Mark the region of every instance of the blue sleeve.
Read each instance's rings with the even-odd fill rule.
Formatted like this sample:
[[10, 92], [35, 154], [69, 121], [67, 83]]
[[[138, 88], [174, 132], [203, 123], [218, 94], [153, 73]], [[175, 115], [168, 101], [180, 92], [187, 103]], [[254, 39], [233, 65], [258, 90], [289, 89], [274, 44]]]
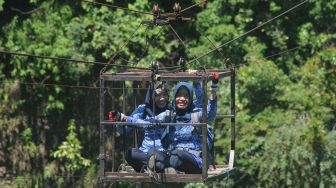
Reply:
[[198, 82], [194, 82], [193, 85], [196, 98], [197, 99], [193, 101], [195, 106], [195, 107], [200, 108], [202, 107], [202, 91], [203, 93], [202, 89], [201, 84], [198, 80]]
[[208, 99], [207, 114], [207, 119], [208, 121], [212, 121], [215, 120], [217, 112], [217, 95], [216, 98], [212, 100]]
[[[199, 82], [195, 82], [193, 83], [194, 87], [194, 90], [196, 98], [197, 99], [193, 101], [196, 108], [202, 108], [203, 88], [202, 90], [201, 83]], [[217, 110], [217, 99], [213, 100], [208, 99], [207, 110], [207, 116], [209, 121], [211, 121], [215, 119]]]
[[[144, 119], [139, 118], [130, 116], [127, 117], [127, 122], [136, 123], [149, 123], [147, 124], [156, 123], [161, 123], [165, 122], [167, 118], [166, 118], [168, 113], [167, 112], [166, 110], [165, 112], [163, 112], [154, 117], [148, 117], [148, 116]], [[143, 125], [140, 127], [147, 128], [151, 126], [152, 125]]]
[[143, 116], [145, 109], [145, 104], [141, 104], [143, 105], [140, 105], [134, 110], [130, 116], [137, 118], [141, 118]]
[[[207, 112], [207, 121], [209, 122], [214, 120], [216, 116], [217, 112], [217, 96], [216, 98], [212, 100], [208, 99]], [[198, 111], [198, 116], [201, 121], [202, 119], [202, 107], [201, 110]]]
[[[134, 110], [130, 116], [137, 119], [141, 119], [143, 118], [143, 114], [145, 109], [145, 106], [146, 105], [142, 104], [140, 105]], [[117, 126], [117, 131], [122, 134], [124, 132], [123, 129], [124, 126], [120, 125]], [[131, 126], [125, 126], [125, 132], [128, 133], [134, 128]], [[139, 127], [136, 128], [144, 128], [139, 126]]]

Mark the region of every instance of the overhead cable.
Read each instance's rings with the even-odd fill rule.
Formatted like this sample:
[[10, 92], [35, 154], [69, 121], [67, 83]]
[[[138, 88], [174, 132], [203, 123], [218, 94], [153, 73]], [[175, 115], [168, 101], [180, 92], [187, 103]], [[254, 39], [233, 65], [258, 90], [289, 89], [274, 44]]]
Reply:
[[[215, 49], [219, 54], [221, 56], [224, 58], [224, 63], [226, 64], [228, 62], [226, 57], [225, 56], [217, 46], [211, 41], [209, 37], [205, 35], [206, 38]], [[231, 66], [232, 68], [233, 66], [233, 64], [229, 62], [229, 63]]]
[[207, 0], [201, 0], [200, 2], [190, 6], [180, 11], [182, 12], [179, 13], [182, 13], [196, 6], [198, 6], [207, 2]]
[[[266, 59], [264, 60], [268, 59], [281, 55], [285, 53], [292, 52], [301, 48], [303, 47], [295, 46], [297, 47], [295, 47], [281, 51], [265, 57], [266, 58], [261, 58], [264, 59]], [[247, 63], [243, 63], [239, 64], [234, 66], [236, 68], [249, 64]], [[252, 61], [255, 60], [257, 59], [252, 59]]]
[[281, 55], [288, 52], [297, 50], [298, 49], [302, 47], [297, 46], [292, 48], [276, 53], [265, 57], [265, 59], [267, 59], [277, 56]]
[[[178, 34], [172, 26], [173, 25], [169, 24], [170, 27], [173, 32], [178, 39], [184, 47], [187, 51], [188, 49], [185, 43]], [[198, 63], [200, 67], [202, 67], [201, 63], [196, 59], [196, 60]]]
[[[280, 14], [265, 22], [250, 30], [241, 35], [234, 38], [233, 39], [226, 42], [218, 47], [219, 48], [221, 48], [227, 45], [236, 40], [241, 38], [254, 31], [275, 20], [280, 17], [289, 12], [308, 2], [308, 0], [306, 0], [296, 5]], [[196, 58], [195, 58], [188, 62], [186, 63], [192, 63], [205, 56], [208, 55], [213, 52], [217, 50], [218, 49], [213, 49], [203, 54]]]
[[[140, 23], [133, 32], [130, 36], [121, 46], [121, 47], [118, 48], [116, 53], [113, 54], [108, 61], [108, 63], [109, 65], [114, 64], [115, 61], [118, 55], [125, 46], [128, 45], [128, 44], [135, 34], [139, 29], [142, 24], [143, 23]], [[106, 72], [108, 65], [107, 65], [100, 70], [100, 74], [102, 74]], [[119, 58], [128, 63], [130, 63], [129, 61], [124, 59], [120, 57]]]
[[[130, 87], [126, 88], [114, 87], [100, 87], [92, 86], [78, 85], [74, 85], [58, 84], [44, 83], [26, 82], [20, 82], [19, 80], [18, 84], [22, 85], [26, 85], [43, 86], [55, 86], [67, 88], [71, 88], [86, 89], [111, 89], [115, 90], [132, 89], [136, 89], [141, 90], [146, 89], [148, 88], [136, 88]], [[16, 81], [0, 81], [0, 83], [4, 83], [11, 84], [18, 82]]]
[[[144, 58], [148, 51], [149, 45], [150, 44], [157, 39], [160, 33], [162, 32], [163, 28], [164, 27], [160, 27], [159, 31], [156, 33], [150, 42], [147, 40], [147, 36], [146, 36], [145, 37], [145, 49], [141, 55], [140, 56], [135, 63], [137, 64]], [[147, 31], [148, 27], [148, 25], [146, 30]], [[146, 35], [147, 35], [147, 32], [145, 32]]]
[[[72, 88], [89, 89], [102, 89], [100, 88], [107, 89], [112, 89], [121, 90], [124, 88], [114, 87], [97, 87], [93, 86], [77, 85], [56, 84], [46, 83], [25, 82], [24, 82], [19, 82], [20, 85], [28, 85], [47, 86], [55, 86], [68, 88]], [[265, 57], [265, 58], [262, 59], [268, 59], [281, 55], [285, 53], [292, 52], [301, 48], [303, 47], [295, 46], [297, 47], [295, 47], [281, 51]], [[248, 63], [243, 63], [241, 64], [235, 65], [234, 68], [238, 68], [245, 65], [248, 65]], [[16, 82], [17, 81], [0, 81], [0, 83], [7, 83], [12, 84]], [[140, 90], [145, 88], [135, 88], [131, 87], [133, 88], [126, 88], [129, 89], [138, 89]], [[180, 66], [174, 66], [177, 68]], [[169, 67], [164, 67], [167, 68]]]
[[154, 15], [153, 13], [145, 12], [142, 11], [129, 9], [124, 7], [121, 7], [109, 4], [103, 3], [95, 2], [84, 0], [82, 0], [82, 2], [89, 3], [95, 5], [97, 5], [109, 7], [118, 9], [122, 9], [123, 10], [137, 13], [150, 15]]
[[145, 70], [151, 70], [148, 68], [138, 67], [134, 66], [122, 65], [115, 64], [111, 64], [100, 62], [89, 61], [74, 59], [59, 57], [55, 57], [40, 55], [36, 55], [27, 53], [23, 53], [7, 51], [0, 50], [0, 53], [9, 55], [20, 56], [38, 58], [45, 59], [58, 60], [70, 62], [77, 63], [89, 64], [98, 65], [103, 65], [119, 67], [131, 68]]
[[133, 32], [127, 40], [120, 46], [122, 47], [119, 47], [116, 53], [112, 55], [112, 56], [108, 62], [108, 63], [112, 64], [114, 60], [114, 59], [121, 51], [127, 44], [128, 46], [128, 44], [132, 38], [133, 38], [135, 34], [139, 29], [142, 24], [143, 23], [140, 23]]

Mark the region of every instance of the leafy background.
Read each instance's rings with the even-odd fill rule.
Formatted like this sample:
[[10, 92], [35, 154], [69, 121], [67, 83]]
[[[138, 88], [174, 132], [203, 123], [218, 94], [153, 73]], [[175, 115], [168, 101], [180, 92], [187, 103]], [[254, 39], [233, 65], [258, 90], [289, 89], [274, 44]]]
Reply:
[[[335, 119], [336, 99], [336, 44], [336, 0], [309, 0], [298, 8], [254, 31], [224, 46], [220, 50], [201, 58], [199, 63], [190, 64], [188, 68], [197, 68], [201, 65], [209, 69], [236, 65], [240, 67], [237, 71], [237, 90], [236, 95], [237, 121], [236, 168], [230, 175], [230, 179], [209, 184], [179, 184], [180, 187], [221, 187], [225, 186], [244, 187], [333, 187], [336, 183], [336, 123]], [[172, 24], [187, 46], [182, 45], [168, 28], [152, 27], [147, 28], [143, 26], [132, 36], [142, 20], [152, 18], [148, 16], [132, 14], [123, 10], [91, 5], [80, 1], [32, 0], [28, 1], [10, 0], [0, 0], [0, 50], [103, 62], [107, 62], [114, 52], [120, 51], [120, 56], [132, 62], [134, 66], [148, 67], [153, 60], [161, 61], [166, 66], [176, 65], [181, 56], [190, 60], [246, 32], [301, 2], [292, 0], [256, 1], [228, 0], [209, 1], [203, 9], [199, 7], [185, 13], [195, 19], [193, 22]], [[83, 85], [93, 87], [99, 86], [99, 72], [102, 66], [0, 54], [0, 187], [97, 187], [97, 160], [99, 140], [99, 89], [62, 87], [62, 85]], [[229, 123], [219, 117], [214, 124], [216, 131], [215, 153], [217, 163], [225, 163], [229, 145]], [[107, 0], [104, 2], [116, 5], [149, 12], [153, 3], [159, 3], [162, 11], [170, 12], [174, 1]], [[219, 109], [219, 113], [227, 113], [228, 86], [226, 82], [221, 82], [220, 96], [222, 105], [227, 107]], [[183, 8], [196, 2], [188, 0], [180, 3]], [[124, 68], [111, 68], [110, 72], [124, 71]], [[119, 186], [135, 187], [135, 184], [119, 184]], [[132, 38], [126, 46], [122, 45], [128, 38]], [[116, 64], [126, 64], [117, 59]]]

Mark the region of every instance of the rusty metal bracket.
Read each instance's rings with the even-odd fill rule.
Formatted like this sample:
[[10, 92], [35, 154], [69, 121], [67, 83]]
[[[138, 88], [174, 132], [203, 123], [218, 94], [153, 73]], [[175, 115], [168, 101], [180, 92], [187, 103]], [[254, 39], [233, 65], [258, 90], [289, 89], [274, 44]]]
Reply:
[[102, 160], [111, 159], [111, 154], [110, 153], [106, 153], [104, 154], [102, 153], [98, 155], [97, 160]]

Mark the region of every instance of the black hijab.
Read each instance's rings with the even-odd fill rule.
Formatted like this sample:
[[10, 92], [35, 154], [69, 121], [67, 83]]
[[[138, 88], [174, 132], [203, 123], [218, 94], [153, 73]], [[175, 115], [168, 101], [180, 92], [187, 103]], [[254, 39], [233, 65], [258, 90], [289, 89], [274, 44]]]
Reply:
[[170, 105], [169, 102], [169, 98], [166, 105], [166, 106], [162, 108], [157, 107], [156, 103], [155, 106], [155, 113], [154, 115], [153, 101], [153, 97], [158, 94], [162, 92], [166, 92], [169, 97], [169, 90], [170, 92], [169, 86], [167, 83], [163, 82], [156, 82], [154, 85], [154, 94], [150, 87], [148, 89], [146, 94], [145, 103], [145, 107], [144, 116], [145, 118], [148, 114], [149, 117], [152, 117], [161, 113], [168, 109], [169, 109]]

